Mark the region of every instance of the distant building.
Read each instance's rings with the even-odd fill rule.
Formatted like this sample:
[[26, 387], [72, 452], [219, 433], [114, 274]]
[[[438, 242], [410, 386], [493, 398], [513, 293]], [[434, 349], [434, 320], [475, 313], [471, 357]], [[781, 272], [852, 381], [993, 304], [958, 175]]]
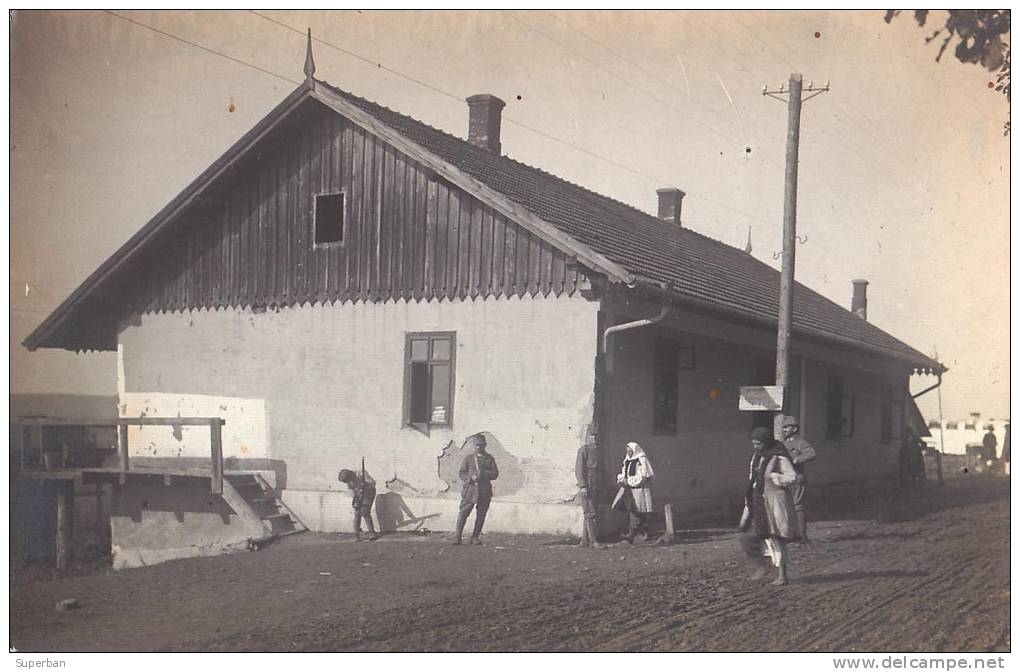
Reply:
[[[967, 453], [966, 448], [968, 444], [981, 444], [984, 436], [990, 428], [996, 437], [999, 451], [1001, 451], [1004, 444], [1005, 434], [1005, 428], [1010, 422], [1009, 418], [1000, 419], [990, 418], [983, 420], [976, 414], [972, 414], [968, 419], [945, 419], [941, 426], [937, 418], [929, 419], [927, 424], [930, 435], [925, 439], [929, 446], [938, 449], [947, 454], [963, 455]], [[946, 444], [942, 446], [943, 436]]]

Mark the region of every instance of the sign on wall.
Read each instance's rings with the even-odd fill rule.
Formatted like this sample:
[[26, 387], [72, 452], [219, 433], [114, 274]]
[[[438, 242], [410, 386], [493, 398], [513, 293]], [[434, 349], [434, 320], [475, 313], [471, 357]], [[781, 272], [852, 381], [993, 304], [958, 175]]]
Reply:
[[739, 410], [746, 411], [779, 411], [783, 410], [784, 394], [784, 386], [741, 386], [739, 392]]

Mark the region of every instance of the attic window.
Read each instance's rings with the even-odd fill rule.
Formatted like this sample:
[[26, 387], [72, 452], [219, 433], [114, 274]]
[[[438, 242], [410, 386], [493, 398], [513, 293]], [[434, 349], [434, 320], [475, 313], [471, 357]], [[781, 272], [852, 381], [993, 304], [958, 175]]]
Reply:
[[345, 194], [341, 193], [319, 194], [315, 195], [314, 220], [314, 239], [315, 245], [320, 245], [343, 242], [345, 206]]

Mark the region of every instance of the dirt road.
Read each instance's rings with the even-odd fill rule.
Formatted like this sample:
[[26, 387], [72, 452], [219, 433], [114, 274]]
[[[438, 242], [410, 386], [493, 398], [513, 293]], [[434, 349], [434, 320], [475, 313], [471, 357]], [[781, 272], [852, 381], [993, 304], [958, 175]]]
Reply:
[[[675, 546], [617, 546], [605, 551], [580, 549], [550, 537], [486, 535], [485, 547], [451, 547], [442, 536], [388, 536], [377, 542], [354, 544], [348, 536], [302, 534], [253, 553], [176, 561], [147, 568], [15, 583], [11, 600], [11, 646], [24, 651], [294, 651], [632, 651], [1009, 651], [1009, 480], [974, 475], [947, 481], [947, 485], [861, 500], [811, 525], [813, 543], [794, 546], [790, 584], [784, 588], [749, 581], [731, 529], [689, 529]], [[55, 612], [56, 601], [77, 597], [82, 609]]]

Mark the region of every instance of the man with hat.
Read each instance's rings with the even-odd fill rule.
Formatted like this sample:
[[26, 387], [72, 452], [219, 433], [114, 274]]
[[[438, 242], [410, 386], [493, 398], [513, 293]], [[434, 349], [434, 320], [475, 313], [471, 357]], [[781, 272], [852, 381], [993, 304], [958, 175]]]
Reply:
[[804, 465], [816, 457], [816, 451], [800, 434], [799, 422], [796, 416], [787, 415], [783, 417], [782, 425], [783, 443], [790, 455], [797, 477], [797, 481], [790, 489], [793, 496], [798, 522], [800, 528], [799, 533], [800, 540], [804, 543], [808, 542], [805, 506], [806, 476]]
[[462, 537], [467, 518], [474, 508], [475, 514], [474, 528], [470, 541], [471, 545], [483, 545], [480, 538], [486, 517], [493, 495], [492, 481], [498, 479], [499, 471], [494, 457], [486, 451], [487, 442], [484, 434], [476, 433], [467, 438], [465, 445], [472, 451], [464, 457], [459, 470], [459, 476], [463, 483], [461, 503], [452, 544], [461, 545]]
[[[751, 434], [753, 452], [749, 467], [749, 477], [745, 498], [745, 503], [739, 526], [741, 533], [738, 540], [745, 553], [757, 567], [751, 578], [755, 580], [763, 578], [767, 575], [770, 564], [779, 570], [773, 585], [781, 586], [788, 582], [787, 567], [788, 563], [787, 542], [798, 540], [799, 528], [791, 488], [796, 483], [797, 475], [788, 452], [782, 443], [774, 439], [773, 430], [763, 427], [756, 427]], [[766, 554], [771, 556], [771, 563], [764, 558]]]
[[606, 546], [598, 541], [598, 503], [602, 496], [602, 474], [598, 449], [596, 444], [597, 430], [593, 424], [587, 424], [582, 431], [584, 442], [578, 451], [575, 466], [578, 494], [583, 509], [584, 527], [582, 533], [581, 546], [605, 550]]

